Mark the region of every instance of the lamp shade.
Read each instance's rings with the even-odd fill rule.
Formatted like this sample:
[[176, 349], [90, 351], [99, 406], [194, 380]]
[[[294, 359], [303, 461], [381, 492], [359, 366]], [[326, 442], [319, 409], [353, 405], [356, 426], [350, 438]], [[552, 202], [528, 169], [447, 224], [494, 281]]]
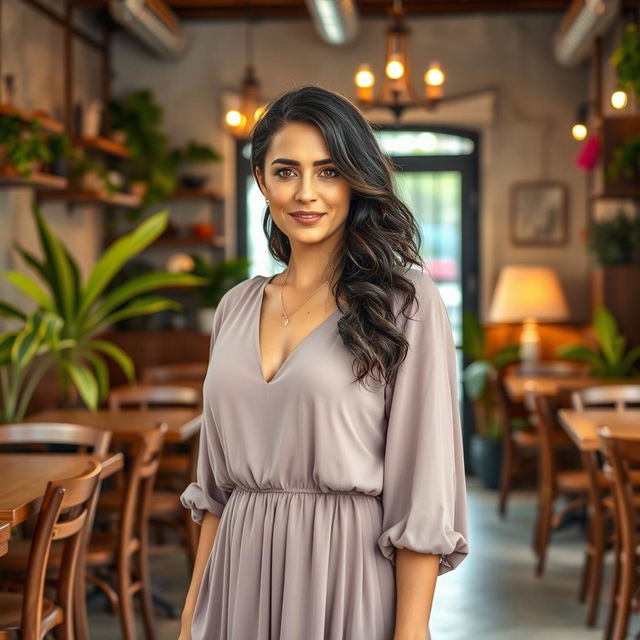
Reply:
[[489, 321], [494, 322], [520, 322], [526, 319], [531, 319], [539, 321], [558, 321], [567, 319], [569, 315], [568, 306], [560, 282], [554, 270], [548, 267], [511, 265], [502, 268], [497, 283], [489, 313]]

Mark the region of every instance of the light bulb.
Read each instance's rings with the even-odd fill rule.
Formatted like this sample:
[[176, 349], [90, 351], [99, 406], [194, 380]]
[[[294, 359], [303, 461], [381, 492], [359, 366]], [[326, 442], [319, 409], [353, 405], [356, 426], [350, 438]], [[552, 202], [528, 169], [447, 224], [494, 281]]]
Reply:
[[628, 98], [626, 92], [622, 90], [616, 90], [611, 96], [610, 100], [612, 106], [616, 109], [623, 109], [627, 106], [628, 102]]
[[404, 66], [400, 59], [399, 54], [394, 54], [386, 65], [385, 72], [390, 79], [395, 80], [402, 78], [404, 74]]
[[432, 63], [426, 73], [425, 72], [424, 80], [427, 85], [434, 86], [441, 86], [444, 82], [445, 76], [438, 63]]
[[362, 88], [369, 88], [373, 86], [375, 81], [375, 78], [368, 64], [364, 63], [359, 67], [357, 72], [354, 77], [354, 81], [357, 87]]
[[240, 126], [245, 118], [239, 111], [235, 110], [231, 110], [226, 113], [225, 120], [227, 124], [232, 127], [236, 127]]
[[572, 134], [575, 140], [581, 141], [586, 138], [588, 132], [587, 128], [584, 124], [580, 123], [575, 123], [572, 129]]

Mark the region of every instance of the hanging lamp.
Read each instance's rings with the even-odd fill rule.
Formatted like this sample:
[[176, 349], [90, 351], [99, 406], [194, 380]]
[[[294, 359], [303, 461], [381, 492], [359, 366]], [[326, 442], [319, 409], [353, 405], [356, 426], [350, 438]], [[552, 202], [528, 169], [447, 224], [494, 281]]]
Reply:
[[396, 121], [400, 120], [402, 114], [407, 108], [420, 107], [430, 110], [434, 110], [442, 97], [442, 86], [446, 77], [437, 62], [432, 62], [424, 74], [425, 90], [423, 99], [414, 90], [411, 80], [411, 68], [408, 47], [410, 31], [403, 18], [405, 14], [401, 0], [394, 0], [390, 13], [392, 22], [386, 32], [386, 53], [385, 74], [379, 96], [374, 98], [375, 77], [367, 63], [361, 64], [354, 78], [357, 89], [357, 98], [359, 106], [365, 111], [375, 107], [384, 107], [390, 109], [394, 114]]
[[264, 104], [261, 94], [261, 86], [256, 76], [253, 61], [253, 47], [252, 20], [250, 17], [247, 21], [246, 40], [246, 59], [245, 74], [240, 87], [240, 104], [238, 109], [231, 109], [225, 113], [225, 125], [228, 131], [237, 138], [248, 138], [250, 131], [264, 110]]

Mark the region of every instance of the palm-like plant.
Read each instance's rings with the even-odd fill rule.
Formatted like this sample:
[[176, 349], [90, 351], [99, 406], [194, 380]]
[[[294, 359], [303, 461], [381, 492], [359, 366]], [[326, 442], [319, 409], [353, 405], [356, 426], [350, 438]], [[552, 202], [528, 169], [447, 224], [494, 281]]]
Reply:
[[[22, 377], [23, 367], [31, 363], [18, 356], [27, 344], [34, 355], [47, 349], [57, 366], [65, 402], [70, 403], [74, 386], [87, 406], [93, 409], [108, 396], [109, 378], [104, 356], [108, 356], [116, 362], [131, 382], [136, 382], [133, 361], [123, 350], [108, 341], [96, 339], [95, 335], [117, 320], [154, 313], [166, 309], [178, 309], [182, 306], [173, 300], [146, 293], [168, 286], [197, 286], [203, 284], [203, 279], [190, 274], [161, 272], [148, 273], [131, 279], [102, 297], [106, 287], [122, 266], [152, 243], [166, 228], [169, 212], [162, 211], [147, 219], [136, 228], [113, 243], [97, 262], [86, 280], [82, 284], [79, 268], [64, 245], [50, 230], [38, 208], [34, 205], [33, 210], [43, 258], [39, 259], [15, 243], [15, 247], [25, 261], [40, 278], [45, 287], [28, 274], [17, 271], [4, 271], [4, 278], [36, 302], [38, 315], [30, 316], [13, 306], [0, 302], [0, 314], [24, 322], [24, 328], [17, 332], [0, 334], [0, 366], [10, 368], [2, 371], [2, 381]], [[25, 410], [28, 398], [17, 401], [18, 388], [15, 384], [10, 387], [3, 386], [3, 393], [10, 396], [10, 405]], [[35, 376], [45, 374], [38, 369]]]
[[640, 375], [640, 370], [634, 366], [636, 361], [640, 358], [640, 345], [626, 352], [626, 339], [619, 331], [618, 325], [612, 313], [601, 304], [595, 308], [593, 325], [599, 349], [593, 349], [584, 345], [564, 345], [557, 348], [557, 356], [585, 362], [591, 364], [590, 375], [601, 377], [622, 378]]

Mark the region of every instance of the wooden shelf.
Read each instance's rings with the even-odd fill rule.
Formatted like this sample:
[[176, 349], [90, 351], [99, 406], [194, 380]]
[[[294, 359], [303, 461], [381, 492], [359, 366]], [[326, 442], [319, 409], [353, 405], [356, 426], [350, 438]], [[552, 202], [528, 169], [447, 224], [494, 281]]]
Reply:
[[123, 145], [113, 140], [102, 137], [88, 138], [78, 137], [74, 139], [74, 144], [83, 148], [102, 152], [116, 157], [127, 158], [131, 157], [130, 151]]
[[619, 186], [614, 189], [608, 189], [601, 193], [590, 196], [594, 200], [617, 199], [640, 200], [640, 187], [634, 185], [630, 185], [627, 187]]
[[134, 194], [128, 193], [117, 193], [111, 196], [102, 193], [89, 191], [73, 191], [66, 190], [62, 191], [42, 191], [38, 193], [39, 200], [64, 201], [77, 204], [104, 204], [125, 207], [135, 207], [140, 205], [141, 201], [140, 197]]
[[180, 189], [175, 192], [171, 196], [166, 199], [169, 200], [178, 200], [182, 199], [186, 200], [207, 199], [221, 202], [223, 201], [223, 197], [221, 193], [214, 189], [208, 189]]
[[15, 107], [14, 105], [8, 104], [0, 104], [0, 115], [14, 116], [26, 122], [32, 120], [38, 121], [42, 128], [46, 131], [52, 133], [63, 133], [65, 128], [63, 123], [45, 115], [41, 114], [37, 111], [29, 111]]
[[40, 172], [33, 172], [29, 178], [21, 177], [17, 172], [5, 169], [0, 170], [0, 187], [22, 187], [53, 190], [64, 190], [67, 186], [67, 178]]

